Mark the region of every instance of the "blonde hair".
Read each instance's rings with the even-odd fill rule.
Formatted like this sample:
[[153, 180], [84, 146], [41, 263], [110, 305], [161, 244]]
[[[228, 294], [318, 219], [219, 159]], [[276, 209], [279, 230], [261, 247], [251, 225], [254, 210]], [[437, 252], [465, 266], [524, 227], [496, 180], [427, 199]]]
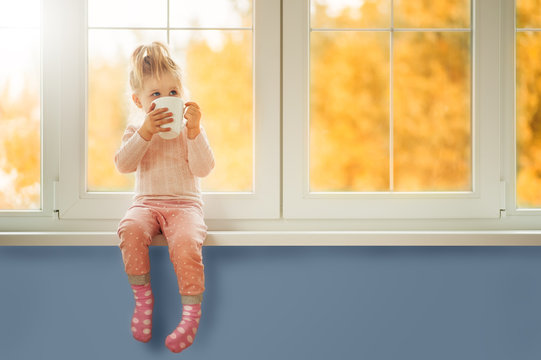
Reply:
[[159, 78], [164, 74], [170, 74], [177, 78], [181, 85], [181, 71], [179, 66], [174, 62], [166, 45], [160, 42], [155, 41], [148, 45], [139, 45], [134, 51], [131, 56], [131, 60], [129, 76], [129, 81], [132, 91], [142, 90], [145, 77], [149, 76]]

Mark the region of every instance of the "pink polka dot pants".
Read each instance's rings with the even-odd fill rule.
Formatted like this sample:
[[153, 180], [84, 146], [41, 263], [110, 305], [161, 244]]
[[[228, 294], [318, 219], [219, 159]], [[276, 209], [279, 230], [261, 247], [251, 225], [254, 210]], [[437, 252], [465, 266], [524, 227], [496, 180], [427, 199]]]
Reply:
[[130, 275], [146, 275], [150, 273], [149, 248], [153, 237], [161, 232], [167, 240], [170, 257], [176, 274], [181, 295], [201, 295], [204, 291], [204, 267], [202, 259], [202, 246], [207, 233], [207, 227], [204, 222], [202, 209], [197, 202], [183, 200], [142, 200], [134, 203], [128, 210], [125, 216], [121, 221], [118, 228], [118, 234], [120, 238], [120, 246], [126, 273]]

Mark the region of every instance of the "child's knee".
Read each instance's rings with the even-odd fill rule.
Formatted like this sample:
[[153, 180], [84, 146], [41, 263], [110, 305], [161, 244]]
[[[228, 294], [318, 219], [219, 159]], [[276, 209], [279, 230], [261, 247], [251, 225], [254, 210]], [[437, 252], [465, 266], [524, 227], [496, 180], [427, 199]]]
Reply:
[[138, 222], [132, 219], [124, 219], [119, 225], [117, 233], [121, 241], [121, 245], [128, 243], [147, 243], [151, 241], [151, 236], [150, 232], [146, 229]]
[[202, 261], [202, 244], [200, 240], [196, 238], [188, 236], [186, 233], [182, 235], [177, 237], [169, 246], [171, 260], [173, 261], [177, 260], [178, 261], [184, 262], [188, 261], [193, 262], [193, 261], [198, 262]]

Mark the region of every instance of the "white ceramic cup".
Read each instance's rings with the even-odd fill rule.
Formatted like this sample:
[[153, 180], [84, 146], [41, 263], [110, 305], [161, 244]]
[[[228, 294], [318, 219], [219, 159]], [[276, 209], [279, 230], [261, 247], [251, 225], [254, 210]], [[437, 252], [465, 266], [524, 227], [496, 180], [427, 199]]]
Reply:
[[165, 132], [159, 132], [159, 135], [164, 139], [172, 139], [177, 137], [181, 133], [182, 129], [186, 122], [184, 118], [184, 101], [179, 97], [168, 96], [164, 97], [160, 97], [152, 102], [155, 103], [155, 110], [161, 108], [168, 108], [168, 112], [172, 113], [173, 122], [161, 125], [162, 128], [169, 128], [172, 130]]

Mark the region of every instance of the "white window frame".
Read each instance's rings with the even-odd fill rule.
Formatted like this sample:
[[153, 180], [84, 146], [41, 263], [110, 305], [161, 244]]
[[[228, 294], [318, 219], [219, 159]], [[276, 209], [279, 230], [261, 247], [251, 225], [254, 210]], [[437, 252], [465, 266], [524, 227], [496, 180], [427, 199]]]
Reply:
[[35, 210], [0, 210], [0, 229], [10, 225], [22, 229], [29, 221], [42, 224], [54, 217], [54, 197], [53, 187], [58, 175], [58, 146], [59, 138], [57, 129], [60, 106], [58, 101], [60, 89], [60, 66], [58, 62], [59, 46], [55, 40], [62, 34], [60, 17], [57, 11], [54, 11], [57, 0], [47, 0], [48, 6], [42, 5], [46, 0], [42, 0], [40, 4], [41, 8], [40, 27], [40, 55], [41, 59], [40, 70], [40, 102], [41, 106], [40, 115], [40, 208]]
[[[254, 159], [253, 192], [215, 192], [203, 194], [205, 217], [225, 219], [246, 218], [278, 218], [280, 214], [280, 152], [278, 140], [280, 133], [280, 0], [253, 0], [253, 53], [254, 129], [253, 133]], [[87, 70], [87, 0], [76, 1], [65, 1], [65, 8], [71, 15], [69, 28], [74, 30], [68, 33], [63, 43], [64, 55], [62, 86], [62, 97], [63, 101], [61, 133], [60, 174], [56, 189], [60, 219], [120, 219], [133, 200], [133, 193], [110, 193], [88, 192], [86, 186], [86, 178]]]
[[473, 188], [472, 192], [406, 193], [383, 192], [379, 193], [310, 193], [309, 188], [309, 148], [308, 144], [309, 112], [309, 58], [310, 0], [292, 0], [284, 2], [284, 32], [289, 35], [284, 38], [283, 59], [284, 154], [288, 154], [284, 159], [284, 215], [288, 218], [378, 218], [498, 218], [500, 214], [500, 159], [492, 155], [500, 153], [499, 108], [493, 105], [499, 103], [499, 38], [493, 35], [499, 33], [499, 13], [485, 10], [494, 6], [494, 0], [476, 0], [472, 12], [473, 51], [472, 56], [473, 95], [472, 128], [472, 182]]
[[[476, 115], [500, 119], [487, 128], [490, 135], [496, 127], [498, 136], [490, 138], [480, 137], [481, 144], [496, 151], [489, 160], [489, 172], [494, 183], [486, 191], [497, 194], [501, 210], [499, 218], [466, 217], [473, 210], [456, 206], [455, 211], [463, 211], [464, 218], [408, 218], [410, 208], [403, 212], [385, 206], [375, 207], [378, 212], [364, 218], [350, 212], [374, 202], [377, 194], [368, 194], [362, 198], [340, 199], [340, 193], [336, 198], [308, 199], [293, 192], [302, 188], [302, 160], [296, 152], [307, 151], [306, 145], [297, 143], [296, 135], [302, 134], [303, 107], [295, 104], [304, 91], [295, 69], [302, 69], [305, 54], [294, 47], [302, 40], [304, 27], [294, 22], [306, 22], [308, 13], [299, 17], [299, 8], [304, 0], [255, 0], [258, 11], [255, 19], [257, 36], [261, 36], [269, 42], [267, 50], [255, 47], [256, 59], [270, 59], [262, 81], [255, 84], [255, 158], [259, 161], [255, 176], [256, 195], [238, 194], [205, 194], [209, 233], [205, 245], [279, 246], [360, 245], [409, 246], [474, 245], [541, 245], [541, 209], [524, 211], [516, 208], [514, 102], [515, 83], [514, 0], [478, 0], [474, 14], [477, 30], [482, 30], [476, 39], [475, 62], [483, 65], [475, 76], [498, 74], [486, 84], [490, 91], [483, 93], [478, 86], [475, 92], [482, 104], [476, 108]], [[42, 162], [42, 209], [38, 211], [0, 211], [0, 245], [118, 245], [116, 227], [131, 199], [125, 194], [121, 197], [85, 197], [84, 182], [86, 95], [86, 0], [42, 0]], [[411, 204], [417, 200], [417, 194], [413, 194], [397, 200]], [[333, 213], [322, 218], [322, 204], [328, 205]], [[479, 164], [488, 153], [479, 151]], [[398, 213], [396, 218], [387, 217], [389, 210]], [[340, 210], [338, 206], [344, 203], [352, 208]], [[164, 244], [163, 238], [156, 238], [154, 244]], [[282, 78], [277, 60], [282, 60]], [[280, 20], [284, 25], [280, 36]], [[482, 126], [476, 134], [487, 129]], [[281, 48], [286, 56], [280, 57]]]

